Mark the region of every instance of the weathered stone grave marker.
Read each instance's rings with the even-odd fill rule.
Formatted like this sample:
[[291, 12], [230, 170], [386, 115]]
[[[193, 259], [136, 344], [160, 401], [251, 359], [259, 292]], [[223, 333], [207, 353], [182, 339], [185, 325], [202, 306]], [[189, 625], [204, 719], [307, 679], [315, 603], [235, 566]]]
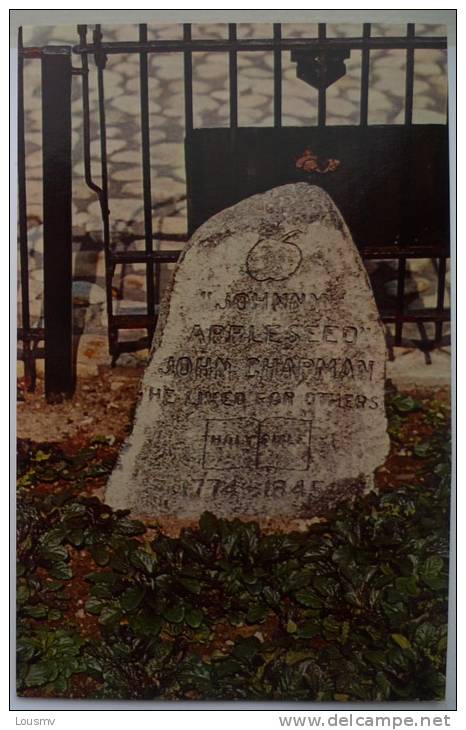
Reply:
[[283, 186], [249, 198], [213, 217], [196, 232], [185, 250], [161, 310], [151, 359], [145, 374], [134, 427], [108, 485], [106, 499], [113, 507], [133, 509], [138, 514], [198, 517], [206, 508], [222, 516], [265, 517], [274, 516], [293, 517], [319, 515], [338, 501], [371, 487], [374, 469], [384, 461], [389, 447], [384, 406], [385, 338], [365, 269], [337, 208], [322, 189], [301, 183]]

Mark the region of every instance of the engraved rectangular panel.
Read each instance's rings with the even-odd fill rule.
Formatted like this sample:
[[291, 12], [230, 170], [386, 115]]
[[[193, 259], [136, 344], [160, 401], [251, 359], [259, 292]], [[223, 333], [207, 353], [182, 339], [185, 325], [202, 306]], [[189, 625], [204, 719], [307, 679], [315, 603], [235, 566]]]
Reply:
[[296, 470], [308, 470], [310, 461], [311, 421], [292, 418], [275, 417], [266, 419], [260, 424], [257, 466], [261, 468]]
[[229, 419], [212, 419], [207, 421], [206, 426], [203, 465], [205, 469], [233, 469], [254, 468], [257, 460], [257, 449], [259, 429], [259, 424], [257, 420], [250, 418], [233, 418]]

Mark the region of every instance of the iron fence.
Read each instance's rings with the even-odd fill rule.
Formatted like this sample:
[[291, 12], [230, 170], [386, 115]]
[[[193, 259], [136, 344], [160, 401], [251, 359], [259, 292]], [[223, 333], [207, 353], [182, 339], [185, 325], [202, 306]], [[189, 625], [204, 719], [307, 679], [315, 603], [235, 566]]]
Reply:
[[[153, 335], [161, 297], [160, 276], [162, 265], [177, 261], [180, 251], [159, 250], [159, 240], [184, 242], [209, 215], [249, 194], [262, 191], [279, 182], [309, 179], [294, 163], [306, 142], [331, 157], [336, 148], [352, 175], [320, 175], [317, 182], [327, 188], [342, 210], [364, 260], [398, 260], [395, 308], [381, 306], [382, 321], [395, 326], [388, 345], [402, 344], [404, 323], [418, 324], [421, 345], [426, 351], [442, 342], [444, 324], [451, 315], [445, 304], [446, 268], [449, 254], [447, 125], [413, 125], [414, 55], [417, 49], [446, 49], [445, 37], [416, 36], [414, 24], [408, 24], [405, 37], [372, 37], [370, 23], [363, 24], [361, 37], [327, 37], [326, 24], [319, 24], [317, 37], [284, 38], [281, 24], [274, 24], [272, 38], [239, 38], [236, 24], [229, 24], [226, 39], [193, 39], [191, 24], [184, 24], [181, 40], [148, 40], [147, 24], [140, 24], [138, 40], [104, 42], [101, 26], [94, 27], [90, 43], [87, 25], [78, 26], [78, 43], [74, 46], [23, 47], [20, 30], [18, 65], [18, 147], [20, 284], [22, 295], [19, 357], [23, 360], [28, 388], [35, 388], [35, 360], [45, 356], [45, 391], [50, 401], [72, 393], [74, 385], [72, 326], [71, 108], [70, 95], [72, 74], [81, 76], [84, 172], [86, 183], [99, 200], [102, 221], [109, 351], [113, 364], [121, 353], [149, 346]], [[133, 238], [144, 241], [143, 251], [118, 250], [113, 244], [110, 224], [105, 75], [109, 55], [136, 54], [139, 60], [139, 91], [144, 234]], [[183, 61], [185, 146], [188, 226], [187, 235], [154, 232], [149, 111], [149, 54], [181, 54]], [[29, 309], [28, 243], [25, 152], [23, 63], [25, 58], [35, 58], [42, 64], [42, 131], [44, 215], [44, 327], [32, 327]], [[404, 124], [387, 126], [368, 123], [370, 52], [382, 49], [398, 49], [406, 52]], [[227, 53], [229, 78], [229, 127], [223, 130], [194, 128], [193, 54], [197, 52]], [[273, 57], [273, 124], [270, 130], [245, 128], [238, 125], [238, 52], [271, 52]], [[359, 126], [326, 127], [326, 89], [345, 73], [345, 61], [355, 49], [361, 53], [360, 119]], [[299, 79], [317, 89], [317, 124], [295, 130], [282, 125], [282, 55], [289, 51]], [[145, 314], [115, 313], [112, 288], [116, 265], [142, 262], [145, 266], [146, 300]], [[407, 261], [412, 258], [431, 258], [437, 262], [437, 306], [408, 312], [405, 293]], [[90, 58], [94, 61], [97, 77], [100, 159], [100, 184], [96, 183], [92, 170], [89, 93]], [[382, 219], [375, 219], [358, 203], [349, 203], [356, 184], [364, 195], [378, 195]], [[398, 159], [394, 168], [387, 167], [391, 188], [374, 193], [374, 176], [370, 172], [374, 155], [385, 167]], [[120, 331], [144, 329], [147, 336], [133, 341], [120, 341]], [[273, 166], [269, 165], [270, 150], [283, 148], [286, 159], [278, 154]], [[221, 185], [216, 163], [229, 171]], [[434, 337], [427, 337], [425, 324], [434, 323]], [[255, 140], [256, 159], [251, 152], [251, 139]]]

